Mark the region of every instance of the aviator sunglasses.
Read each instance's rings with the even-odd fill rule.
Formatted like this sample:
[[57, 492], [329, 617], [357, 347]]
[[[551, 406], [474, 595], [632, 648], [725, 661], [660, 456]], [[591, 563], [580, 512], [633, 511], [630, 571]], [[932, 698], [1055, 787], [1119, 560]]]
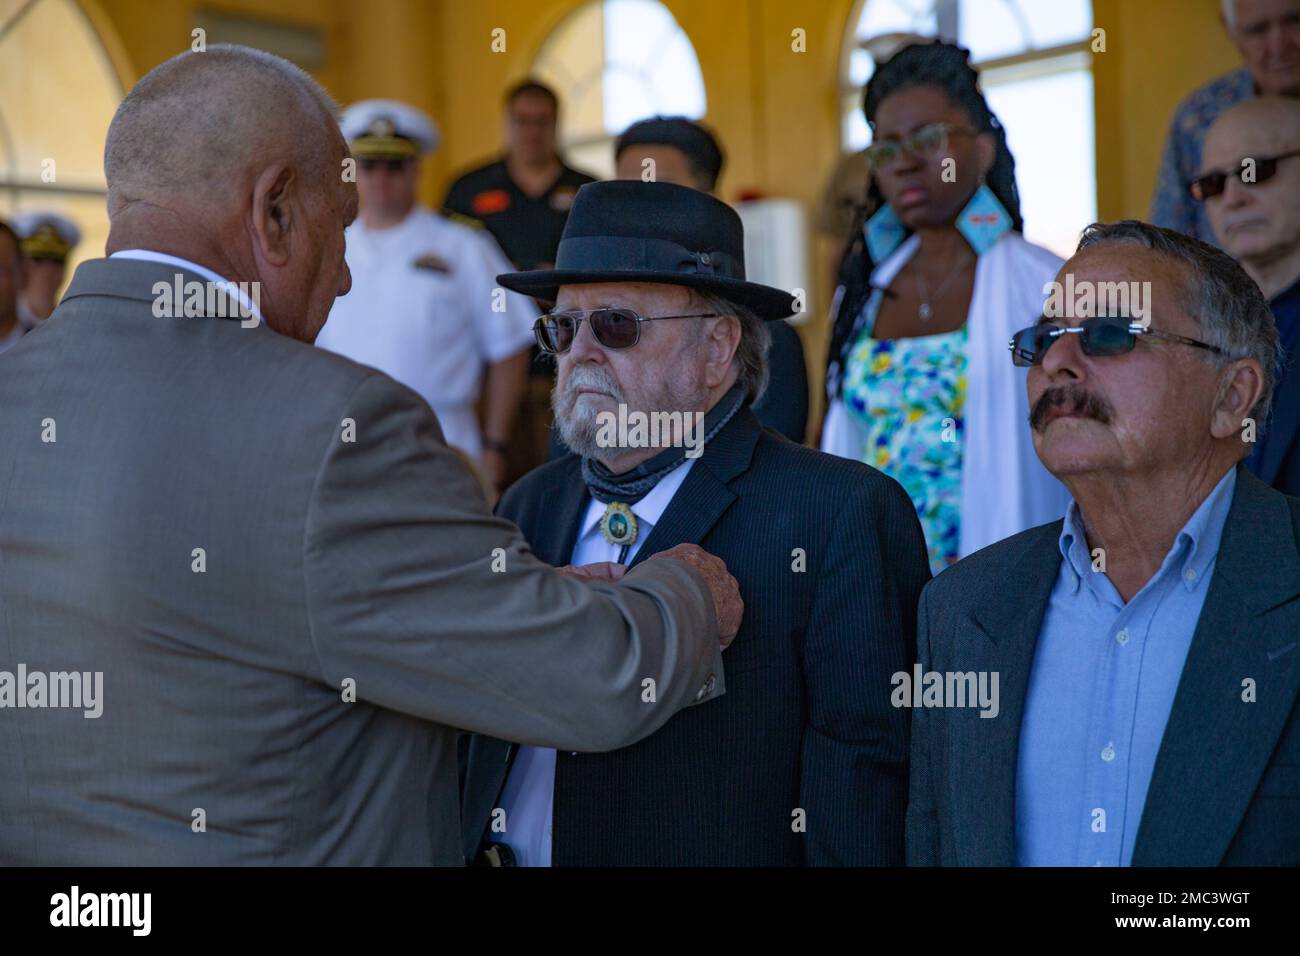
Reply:
[[598, 343], [606, 348], [616, 350], [631, 348], [639, 342], [642, 322], [675, 319], [721, 317], [715, 313], [645, 317], [627, 308], [602, 308], [593, 310], [560, 312], [543, 315], [534, 324], [535, 337], [542, 352], [554, 354], [566, 352], [572, 345], [582, 321], [587, 320]]
[[1251, 186], [1266, 182], [1275, 175], [1280, 160], [1300, 155], [1300, 148], [1275, 156], [1255, 159], [1253, 180], [1249, 181], [1245, 178], [1247, 168], [1235, 169], [1230, 172], [1218, 171], [1209, 172], [1191, 181], [1188, 188], [1194, 199], [1201, 202], [1219, 195], [1224, 191], [1229, 176], [1240, 179], [1244, 185]]
[[1146, 327], [1139, 322], [1105, 317], [1086, 319], [1074, 328], [1042, 323], [1017, 331], [1008, 343], [1014, 365], [1024, 367], [1040, 364], [1051, 345], [1065, 334], [1078, 334], [1083, 354], [1094, 357], [1114, 356], [1132, 351], [1139, 336], [1150, 336], [1223, 354], [1223, 350], [1213, 345], [1183, 336]]

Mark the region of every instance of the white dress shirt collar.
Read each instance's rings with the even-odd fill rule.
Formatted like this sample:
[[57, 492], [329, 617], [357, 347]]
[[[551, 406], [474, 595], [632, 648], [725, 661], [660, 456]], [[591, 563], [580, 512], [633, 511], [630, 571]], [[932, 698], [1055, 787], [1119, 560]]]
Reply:
[[[640, 526], [636, 544], [629, 554], [629, 559], [654, 525], [658, 523], [678, 489], [684, 481], [696, 459], [685, 459], [684, 463], [665, 476], [641, 500], [630, 506]], [[579, 542], [593, 533], [599, 533], [599, 523], [605, 512], [606, 504], [591, 498], [578, 537]]]
[[236, 283], [197, 263], [183, 258], [151, 250], [137, 249], [118, 250], [108, 257], [155, 262], [169, 265], [191, 271], [214, 283], [224, 286], [228, 294], [237, 300], [248, 313], [256, 317], [260, 323], [264, 323], [263, 316], [256, 305]]

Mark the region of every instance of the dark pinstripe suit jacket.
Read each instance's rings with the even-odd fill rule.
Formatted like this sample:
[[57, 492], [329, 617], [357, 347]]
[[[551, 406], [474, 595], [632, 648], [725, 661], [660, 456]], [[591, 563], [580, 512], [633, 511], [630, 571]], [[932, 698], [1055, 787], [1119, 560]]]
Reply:
[[[637, 555], [637, 561], [682, 542], [694, 542], [722, 558], [738, 580], [746, 609], [740, 633], [724, 656], [726, 696], [676, 715], [659, 731], [633, 746], [602, 754], [557, 755], [552, 857], [556, 865], [701, 865], [902, 864], [907, 772], [908, 713], [890, 706], [891, 674], [909, 668], [914, 655], [915, 604], [929, 575], [923, 537], [909, 498], [897, 483], [865, 465], [812, 451], [764, 430], [746, 407], [708, 445]], [[520, 525], [536, 554], [554, 565], [568, 564], [588, 497], [577, 456], [570, 455], [531, 472], [507, 492], [498, 511]], [[466, 856], [474, 857], [500, 796], [516, 747], [489, 737], [470, 741], [463, 800]], [[806, 570], [794, 571], [800, 549], [806, 557]]]
[[[1239, 466], [1233, 502], [1224, 528], [1211, 585], [1194, 634], [1156, 760], [1132, 858], [1133, 866], [1300, 865], [1300, 504], [1300, 500], [1277, 493]], [[912, 786], [907, 817], [907, 852], [910, 865], [1011, 865], [1015, 862], [1015, 781], [1021, 722], [1037, 638], [1062, 558], [1058, 546], [1061, 521], [1023, 532], [975, 553], [937, 577], [924, 591], [919, 624], [919, 659], [924, 670], [1000, 672], [1000, 715], [982, 720], [974, 708], [918, 709], [913, 716]], [[1255, 701], [1242, 702], [1244, 679], [1254, 680]]]

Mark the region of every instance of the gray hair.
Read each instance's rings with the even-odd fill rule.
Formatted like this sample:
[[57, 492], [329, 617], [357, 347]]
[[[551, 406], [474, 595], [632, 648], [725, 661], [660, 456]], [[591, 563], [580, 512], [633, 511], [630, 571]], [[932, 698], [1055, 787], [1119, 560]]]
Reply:
[[[215, 43], [202, 52], [188, 51], [173, 57], [148, 72], [128, 93], [114, 114], [105, 142], [104, 166], [110, 197], [121, 189], [134, 194], [189, 190], [200, 184], [210, 190], [231, 182], [246, 163], [269, 151], [292, 155], [305, 170], [330, 161], [327, 138], [337, 130], [337, 105], [307, 73], [283, 58], [251, 47]], [[320, 122], [303, 122], [312, 112]]]
[[764, 320], [760, 319], [752, 310], [722, 296], [709, 293], [694, 292], [703, 311], [736, 318], [740, 324], [741, 335], [734, 361], [739, 367], [738, 382], [746, 387], [746, 401], [751, 405], [756, 404], [765, 392], [769, 379], [768, 352], [771, 342], [771, 334]]
[[1263, 386], [1259, 400], [1249, 414], [1261, 435], [1269, 413], [1275, 381], [1275, 371], [1282, 357], [1276, 325], [1270, 308], [1257, 284], [1234, 259], [1215, 247], [1181, 233], [1136, 220], [1126, 220], [1108, 224], [1096, 222], [1084, 229], [1075, 253], [1097, 245], [1113, 243], [1139, 245], [1177, 261], [1184, 266], [1191, 281], [1179, 291], [1185, 310], [1196, 319], [1206, 341], [1220, 349], [1222, 354], [1206, 353], [1221, 368], [1236, 360], [1250, 358], [1258, 362], [1262, 370]]
[[1235, 22], [1236, 12], [1235, 10], [1236, 0], [1221, 0], [1221, 11], [1224, 22], [1230, 27], [1235, 27]]

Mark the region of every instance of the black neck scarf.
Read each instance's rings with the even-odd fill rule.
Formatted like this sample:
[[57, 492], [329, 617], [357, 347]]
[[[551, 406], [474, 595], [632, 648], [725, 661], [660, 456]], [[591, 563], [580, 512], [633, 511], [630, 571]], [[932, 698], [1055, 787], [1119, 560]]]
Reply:
[[[615, 475], [604, 465], [597, 460], [583, 457], [582, 462], [582, 475], [594, 499], [606, 504], [616, 501], [634, 505], [643, 498], [667, 475], [686, 461], [686, 448], [669, 447], [624, 474]], [[734, 384], [704, 417], [701, 447], [706, 446], [743, 405], [747, 389], [740, 383]]]

